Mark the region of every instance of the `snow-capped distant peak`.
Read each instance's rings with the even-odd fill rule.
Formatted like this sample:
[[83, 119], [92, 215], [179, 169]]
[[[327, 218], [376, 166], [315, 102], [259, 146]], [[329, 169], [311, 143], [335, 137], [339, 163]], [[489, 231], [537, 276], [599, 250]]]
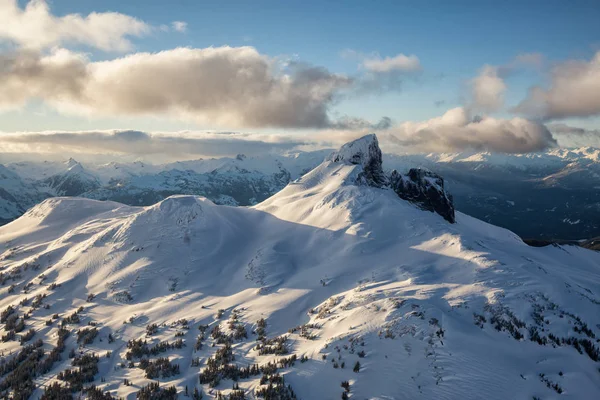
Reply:
[[72, 158], [70, 158], [64, 163], [67, 169], [70, 169], [79, 165], [80, 166], [81, 164], [76, 160]]

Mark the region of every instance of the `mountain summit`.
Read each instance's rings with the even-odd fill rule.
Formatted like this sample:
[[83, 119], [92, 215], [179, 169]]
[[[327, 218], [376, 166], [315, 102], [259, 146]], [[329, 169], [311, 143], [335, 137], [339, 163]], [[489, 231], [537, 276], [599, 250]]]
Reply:
[[331, 154], [327, 159], [336, 162], [347, 162], [351, 164], [362, 165], [363, 171], [359, 175], [356, 182], [360, 184], [365, 184], [376, 187], [383, 187], [387, 182], [383, 169], [382, 153], [380, 149], [376, 135], [370, 134], [348, 143], [342, 146], [340, 150]]
[[50, 198], [0, 229], [0, 398], [177, 398], [193, 397], [238, 399], [431, 398], [463, 399], [554, 398], [560, 394], [579, 399], [595, 399], [600, 391], [598, 366], [600, 361], [600, 253], [572, 246], [529, 247], [511, 232], [456, 212], [452, 225], [439, 216], [432, 195], [445, 193], [442, 179], [424, 170], [383, 174], [374, 135], [343, 147], [316, 167], [267, 200], [251, 208], [222, 206], [198, 196], [173, 196], [149, 207], [132, 207], [117, 203], [78, 198]]
[[[353, 172], [352, 177], [348, 182], [352, 184], [371, 186], [376, 188], [391, 189], [402, 199], [410, 202], [425, 210], [435, 212], [451, 223], [455, 223], [455, 212], [452, 197], [445, 189], [443, 177], [427, 170], [412, 167], [406, 176], [393, 169], [389, 174], [384, 173], [382, 155], [376, 135], [370, 134], [343, 145], [338, 151], [334, 152], [324, 161], [325, 165], [333, 164], [334, 170], [336, 164], [356, 165], [358, 169]], [[324, 169], [323, 164], [316, 169]]]

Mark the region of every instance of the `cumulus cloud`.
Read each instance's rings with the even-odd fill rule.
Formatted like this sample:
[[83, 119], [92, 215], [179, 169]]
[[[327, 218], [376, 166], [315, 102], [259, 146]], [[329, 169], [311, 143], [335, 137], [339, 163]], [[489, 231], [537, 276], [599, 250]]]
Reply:
[[31, 0], [21, 9], [17, 0], [0, 0], [0, 39], [5, 39], [27, 49], [39, 49], [48, 48], [65, 43], [81, 44], [107, 51], [127, 51], [133, 47], [128, 37], [138, 37], [150, 33], [152, 27], [137, 19], [117, 12], [91, 13], [85, 17], [79, 14], [71, 14], [60, 17], [53, 16], [46, 1], [42, 0]]
[[393, 57], [389, 57], [381, 58], [379, 55], [375, 55], [365, 58], [362, 63], [363, 67], [369, 71], [374, 72], [385, 73], [393, 71], [412, 72], [418, 71], [422, 68], [418, 57], [414, 55], [407, 56], [401, 53]]
[[87, 59], [83, 56], [64, 49], [60, 49], [49, 55], [43, 56], [34, 51], [20, 51], [12, 53], [0, 54], [0, 109], [11, 109], [23, 106], [31, 99], [37, 98], [50, 101], [58, 102], [64, 99], [79, 99], [82, 94], [82, 87], [89, 74], [86, 67]]
[[460, 107], [447, 111], [444, 115], [422, 122], [406, 122], [388, 132], [390, 142], [395, 145], [396, 151], [441, 152], [460, 151], [470, 149], [481, 151], [487, 151], [509, 153], [522, 153], [539, 151], [558, 145], [550, 132], [544, 125], [521, 118], [499, 119], [488, 117], [473, 119], [465, 108]]
[[571, 117], [586, 117], [600, 114], [600, 51], [590, 61], [580, 60], [572, 60], [556, 65], [552, 70], [548, 89], [537, 86], [530, 89], [527, 98], [515, 108], [516, 112], [542, 119], [557, 119]]
[[31, 51], [20, 51], [0, 56], [0, 107], [19, 107], [31, 99], [40, 99], [61, 111], [89, 115], [149, 115], [164, 114], [201, 122], [237, 127], [323, 128], [336, 126], [328, 115], [328, 111], [344, 90], [352, 87], [353, 79], [342, 75], [331, 73], [327, 69], [294, 62], [288, 64], [282, 72], [274, 59], [261, 54], [252, 47], [213, 47], [203, 49], [181, 48], [155, 53], [137, 53], [109, 61], [91, 62], [85, 56], [62, 49], [45, 55]]
[[189, 159], [201, 157], [214, 157], [231, 156], [241, 153], [249, 155], [256, 155], [273, 152], [283, 152], [306, 144], [302, 139], [286, 135], [269, 135], [234, 133], [192, 132], [162, 133], [150, 133], [132, 130], [116, 131], [50, 132], [28, 132], [0, 134], [0, 153], [30, 153], [94, 155], [101, 154], [124, 155], [156, 160], [175, 159]]
[[500, 66], [490, 65], [484, 65], [480, 70], [478, 75], [469, 81], [470, 93], [470, 102], [469, 107], [478, 112], [482, 112], [489, 113], [501, 110], [504, 106], [504, 97], [507, 90], [505, 79], [516, 72], [523, 69], [528, 68], [540, 69], [543, 63], [543, 56], [538, 53], [524, 53], [518, 55], [508, 63]]
[[472, 105], [475, 109], [487, 112], [492, 112], [500, 110], [504, 104], [504, 97], [507, 87], [502, 77], [499, 76], [498, 72], [498, 68], [490, 65], [486, 65], [481, 70], [478, 76], [470, 81], [471, 90]]
[[187, 23], [183, 21], [176, 21], [172, 22], [172, 27], [175, 31], [183, 33], [187, 31]]

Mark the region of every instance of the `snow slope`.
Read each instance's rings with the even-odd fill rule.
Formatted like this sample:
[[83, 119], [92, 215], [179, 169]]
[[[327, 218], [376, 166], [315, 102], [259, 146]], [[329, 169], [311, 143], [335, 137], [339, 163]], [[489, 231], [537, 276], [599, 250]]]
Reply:
[[[173, 196], [146, 208], [78, 198], [55, 198], [44, 201], [15, 221], [0, 228], [1, 311], [12, 305], [19, 316], [30, 313], [25, 330], [33, 328], [47, 350], [55, 346], [58, 323], [81, 307], [78, 323], [64, 323], [70, 333], [62, 359], [54, 363], [48, 373], [35, 376], [35, 399], [53, 382], [60, 381], [58, 373], [71, 365], [68, 351], [101, 354], [94, 384], [118, 397], [134, 398], [139, 389], [151, 381], [139, 367], [141, 358], [127, 359], [127, 342], [139, 338], [151, 344], [183, 338], [186, 346], [150, 356], [154, 361], [160, 355], [179, 365], [179, 374], [157, 379], [163, 388], [174, 384], [182, 398], [186, 387], [200, 389], [206, 398], [232, 394], [233, 381], [224, 375], [216, 387], [199, 383], [199, 374], [207, 372], [210, 358], [226, 348], [220, 335], [212, 333], [217, 325], [225, 335], [246, 329], [247, 337], [230, 338], [235, 365], [242, 367], [279, 360], [278, 371], [300, 399], [339, 399], [344, 391], [340, 383], [348, 381], [350, 398], [363, 399], [508, 399], [555, 398], [596, 399], [600, 390], [598, 352], [600, 332], [600, 253], [571, 246], [528, 247], [513, 233], [457, 212], [455, 225], [400, 198], [391, 188], [369, 186], [363, 178], [365, 162], [352, 162], [353, 153], [340, 158], [328, 157], [323, 163], [270, 198], [252, 208], [219, 206], [200, 196]], [[238, 379], [239, 388], [251, 399], [261, 387], [262, 373]], [[99, 333], [90, 343], [76, 343], [77, 331], [93, 321]], [[6, 361], [12, 359], [21, 347], [16, 340], [0, 343]], [[202, 325], [208, 325], [201, 350], [194, 347]], [[283, 354], [260, 354], [271, 351], [278, 336]], [[299, 359], [292, 365], [281, 360], [294, 354]], [[257, 321], [266, 319], [265, 340]], [[367, 148], [374, 138], [366, 137]]]

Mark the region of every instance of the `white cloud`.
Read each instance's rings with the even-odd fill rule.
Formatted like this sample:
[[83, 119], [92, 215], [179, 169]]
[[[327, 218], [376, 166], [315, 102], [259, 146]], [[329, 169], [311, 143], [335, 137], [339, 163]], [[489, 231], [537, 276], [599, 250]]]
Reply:
[[[0, 133], [0, 153], [41, 153], [59, 155], [120, 155], [149, 160], [167, 160], [230, 156], [240, 153], [256, 155], [272, 152], [279, 153], [295, 150], [311, 150], [336, 147], [372, 131], [372, 126], [351, 125], [349, 129], [325, 129], [317, 131], [292, 134], [269, 134], [226, 132], [145, 132], [127, 130], [123, 131], [39, 132]], [[556, 142], [545, 126], [519, 118], [507, 120], [486, 118], [473, 122], [464, 108], [455, 108], [438, 117], [419, 122], [406, 122], [377, 132], [383, 151], [389, 153], [451, 152], [471, 149], [513, 153], [537, 151], [556, 146]], [[385, 118], [380, 124], [389, 125]]]
[[173, 23], [172, 21], [172, 26], [175, 31], [183, 33], [187, 31], [187, 26], [189, 25], [185, 22], [181, 21], [174, 21]]
[[507, 64], [497, 66], [493, 65], [484, 65], [480, 70], [478, 75], [469, 81], [470, 97], [469, 108], [476, 112], [491, 113], [501, 110], [504, 106], [505, 94], [507, 90], [505, 79], [510, 76], [524, 69], [540, 69], [544, 63], [544, 59], [542, 55], [538, 53], [523, 53], [518, 55]]
[[413, 55], [407, 56], [403, 54], [399, 54], [393, 57], [387, 57], [383, 58], [377, 53], [366, 54], [350, 49], [346, 49], [339, 53], [342, 58], [358, 61], [361, 71], [355, 80], [355, 88], [353, 94], [359, 96], [401, 91], [406, 80], [416, 76], [422, 69], [420, 62], [417, 56]]
[[65, 43], [81, 44], [107, 51], [127, 51], [133, 47], [128, 37], [138, 37], [150, 33], [151, 29], [149, 25], [135, 18], [115, 12], [91, 13], [85, 17], [78, 14], [73, 14], [57, 17], [51, 14], [47, 2], [43, 0], [31, 0], [22, 10], [16, 0], [0, 0], [0, 39], [8, 40], [24, 48], [31, 49], [41, 49], [48, 48]]
[[395, 152], [409, 151], [426, 152], [445, 152], [460, 151], [470, 149], [481, 151], [487, 151], [509, 153], [522, 153], [540, 151], [557, 145], [552, 135], [544, 125], [520, 118], [500, 119], [485, 117], [474, 121], [465, 108], [456, 108], [448, 111], [443, 115], [423, 122], [406, 122], [386, 132], [389, 141], [395, 144]]
[[580, 60], [572, 60], [556, 65], [551, 72], [551, 78], [549, 87], [545, 89], [538, 86], [531, 88], [526, 99], [515, 108], [516, 112], [543, 119], [557, 119], [571, 117], [586, 117], [600, 114], [600, 51], [590, 61]]
[[285, 71], [279, 71], [275, 60], [261, 54], [252, 47], [221, 47], [200, 49], [181, 48], [155, 53], [137, 53], [109, 61], [91, 62], [83, 55], [64, 50], [56, 50], [47, 55], [26, 51], [0, 55], [4, 68], [0, 70], [0, 108], [20, 107], [32, 99], [39, 99], [65, 113], [77, 113], [91, 116], [146, 115], [159, 114], [231, 127], [325, 128], [335, 126], [328, 116], [329, 107], [335, 102], [341, 91], [352, 86], [353, 80], [345, 76], [331, 73], [326, 69], [293, 62], [288, 64]]
[[399, 54], [393, 57], [388, 57], [382, 58], [378, 55], [375, 55], [365, 58], [362, 63], [363, 67], [369, 71], [380, 73], [385, 73], [393, 71], [409, 72], [413, 72], [421, 70], [421, 65], [418, 57], [414, 55], [407, 56], [403, 54]]
[[487, 112], [492, 112], [500, 110], [504, 104], [504, 97], [507, 87], [504, 81], [498, 74], [498, 68], [490, 65], [485, 65], [481, 70], [478, 76], [470, 81], [472, 104], [471, 106], [476, 110]]
[[81, 91], [82, 83], [89, 75], [86, 67], [87, 59], [82, 55], [63, 49], [59, 49], [46, 56], [41, 56], [38, 52], [28, 51], [22, 51], [6, 54], [0, 54], [0, 65], [4, 66], [0, 70], [0, 109], [14, 109], [24, 106], [30, 99], [40, 99], [57, 102], [65, 100], [73, 100], [81, 98]]

